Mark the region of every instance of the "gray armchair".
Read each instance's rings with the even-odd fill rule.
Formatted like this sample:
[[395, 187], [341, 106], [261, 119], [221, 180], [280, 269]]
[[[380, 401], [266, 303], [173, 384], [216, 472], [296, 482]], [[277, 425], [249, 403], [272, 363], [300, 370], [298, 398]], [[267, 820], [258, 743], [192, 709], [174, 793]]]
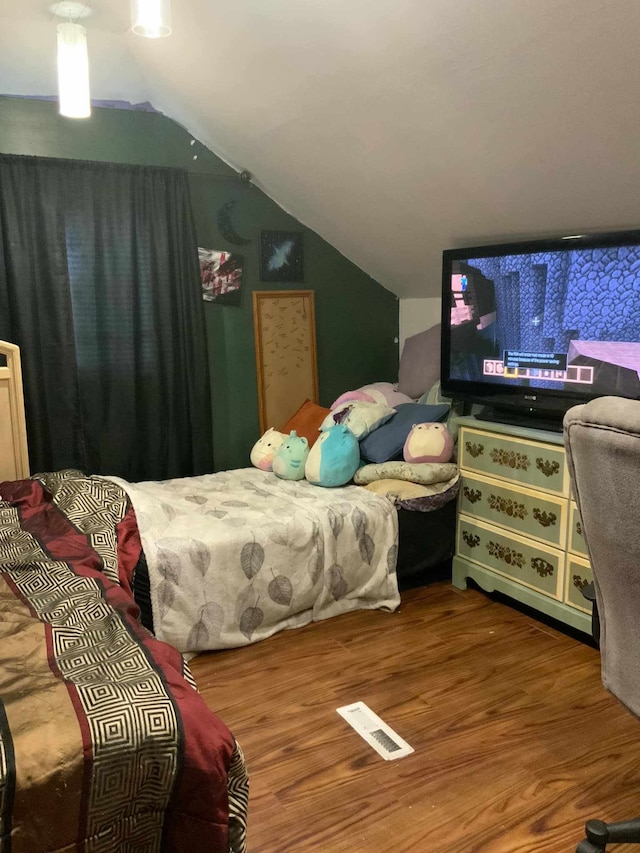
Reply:
[[[633, 715], [640, 717], [640, 522], [640, 402], [614, 397], [603, 397], [568, 410], [564, 420], [564, 439], [574, 497], [578, 505], [593, 572], [596, 603], [599, 620], [602, 682]], [[609, 843], [640, 843], [640, 817], [628, 821], [606, 824], [599, 820], [589, 820], [586, 825], [587, 838], [578, 845], [576, 853], [601, 853]]]

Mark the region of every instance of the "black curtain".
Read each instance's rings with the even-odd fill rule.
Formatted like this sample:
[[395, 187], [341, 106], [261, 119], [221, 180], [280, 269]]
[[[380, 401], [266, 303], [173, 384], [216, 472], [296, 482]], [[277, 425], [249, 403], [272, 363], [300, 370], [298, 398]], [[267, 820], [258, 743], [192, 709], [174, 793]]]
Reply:
[[186, 172], [182, 170], [19, 156], [0, 155], [0, 338], [18, 344], [21, 350], [31, 471], [41, 471], [75, 467], [88, 473], [115, 474], [130, 480], [164, 479], [212, 471], [212, 438], [208, 362], [196, 240]]

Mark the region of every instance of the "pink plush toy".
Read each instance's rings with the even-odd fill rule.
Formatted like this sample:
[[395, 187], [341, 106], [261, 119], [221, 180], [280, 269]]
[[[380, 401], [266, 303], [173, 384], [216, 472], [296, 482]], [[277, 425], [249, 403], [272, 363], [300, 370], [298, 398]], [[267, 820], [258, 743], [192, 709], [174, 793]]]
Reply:
[[454, 445], [452, 437], [447, 428], [444, 424], [438, 422], [414, 424], [405, 442], [403, 450], [403, 459], [408, 462], [427, 462], [446, 463], [452, 458]]

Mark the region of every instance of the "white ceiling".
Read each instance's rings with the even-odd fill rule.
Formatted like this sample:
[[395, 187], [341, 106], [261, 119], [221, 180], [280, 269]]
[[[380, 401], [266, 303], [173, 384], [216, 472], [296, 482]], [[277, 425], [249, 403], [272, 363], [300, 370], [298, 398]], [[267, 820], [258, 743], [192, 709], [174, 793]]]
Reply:
[[[401, 298], [439, 296], [441, 252], [444, 248], [520, 238], [640, 226], [640, 0], [218, 0], [173, 0], [173, 35], [163, 40], [143, 40], [129, 32], [129, 0], [90, 0], [94, 13], [83, 21], [88, 31], [92, 95], [97, 100], [149, 101], [238, 170], [246, 169], [275, 201]], [[55, 95], [55, 23], [46, 0], [0, 0], [0, 94]]]

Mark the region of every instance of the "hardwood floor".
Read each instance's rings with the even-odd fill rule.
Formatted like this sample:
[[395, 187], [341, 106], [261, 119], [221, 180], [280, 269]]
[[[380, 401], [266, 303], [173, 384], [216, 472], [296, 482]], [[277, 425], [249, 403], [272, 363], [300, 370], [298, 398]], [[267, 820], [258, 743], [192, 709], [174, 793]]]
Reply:
[[[190, 664], [206, 702], [231, 728], [244, 750], [251, 777], [248, 853], [355, 853], [472, 853], [573, 853], [586, 818], [621, 819], [640, 813], [640, 723], [601, 687], [598, 651], [474, 590], [460, 591], [443, 582], [405, 593], [397, 613], [359, 612], [283, 633], [247, 648], [201, 655]], [[337, 706], [362, 700], [415, 748], [415, 753], [397, 761], [384, 761], [336, 713]], [[634, 846], [618, 845], [615, 853], [640, 849]]]

